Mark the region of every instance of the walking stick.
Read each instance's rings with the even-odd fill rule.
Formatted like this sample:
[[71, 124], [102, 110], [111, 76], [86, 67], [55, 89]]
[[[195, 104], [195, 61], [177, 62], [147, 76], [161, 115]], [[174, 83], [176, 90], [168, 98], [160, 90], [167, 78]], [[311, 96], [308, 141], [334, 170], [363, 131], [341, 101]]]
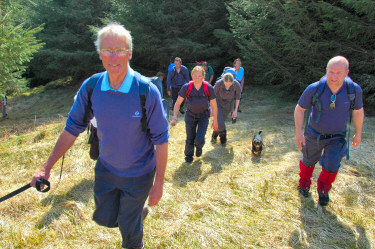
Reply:
[[[36, 182], [36, 189], [40, 192], [48, 192], [50, 189], [50, 182], [42, 178], [38, 178]], [[24, 191], [30, 188], [31, 187], [31, 183], [28, 184], [0, 198], [0, 203], [14, 196], [19, 194]], [[46, 187], [48, 188], [44, 188], [44, 185], [48, 186]]]

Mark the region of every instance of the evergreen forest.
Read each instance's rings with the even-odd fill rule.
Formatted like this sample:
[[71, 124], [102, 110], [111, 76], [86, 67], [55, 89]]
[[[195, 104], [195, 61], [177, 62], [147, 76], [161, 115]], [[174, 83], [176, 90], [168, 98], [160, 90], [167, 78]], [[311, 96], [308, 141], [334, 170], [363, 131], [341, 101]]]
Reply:
[[219, 76], [225, 66], [231, 66], [235, 58], [241, 58], [246, 75], [245, 85], [271, 86], [293, 99], [297, 98], [308, 84], [318, 80], [324, 74], [327, 61], [333, 56], [342, 55], [349, 59], [351, 79], [360, 84], [363, 90], [365, 103], [372, 106], [375, 102], [375, 1], [369, 0], [205, 0], [198, 1], [111, 0], [0, 0], [0, 95], [10, 95], [20, 93], [28, 88], [46, 84], [52, 81], [68, 78], [75, 84], [80, 84], [82, 80], [96, 72], [103, 70], [93, 43], [97, 29], [109, 22], [119, 22], [132, 32], [134, 48], [131, 67], [147, 76], [155, 75], [159, 71], [166, 72], [171, 57], [181, 57], [184, 65], [191, 69], [199, 61], [206, 61], [214, 68], [215, 76]]

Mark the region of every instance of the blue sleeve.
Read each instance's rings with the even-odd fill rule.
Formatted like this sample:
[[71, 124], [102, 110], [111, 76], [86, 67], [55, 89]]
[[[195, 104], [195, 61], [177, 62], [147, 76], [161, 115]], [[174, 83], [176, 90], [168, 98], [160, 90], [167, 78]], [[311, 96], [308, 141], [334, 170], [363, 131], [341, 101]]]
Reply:
[[189, 71], [187, 67], [183, 68], [185, 69], [183, 72], [185, 75], [184, 79], [185, 77], [185, 83], [188, 83], [190, 80]]
[[298, 102], [298, 105], [303, 108], [306, 109], [310, 108], [311, 107], [312, 99], [313, 96], [319, 83], [318, 82], [316, 83], [310, 84], [305, 90], [302, 94]]
[[213, 86], [209, 84], [208, 85], [208, 90], [210, 95], [209, 99], [210, 97], [210, 100], [216, 99], [216, 94]]
[[172, 75], [174, 72], [175, 71], [171, 70], [168, 72], [167, 79], [167, 91], [171, 91], [171, 81]]
[[87, 120], [84, 120], [84, 115], [85, 117], [86, 110], [88, 103], [88, 93], [86, 85], [87, 85], [89, 79], [86, 79], [81, 86], [77, 94], [76, 99], [68, 115], [68, 118], [66, 122], [65, 130], [71, 134], [76, 137], [86, 129], [90, 121], [93, 117], [94, 116], [91, 110], [89, 111]]
[[164, 111], [159, 91], [154, 84], [150, 84], [149, 92], [147, 97], [146, 104], [146, 109], [147, 123], [150, 130], [149, 136], [154, 145], [162, 144], [168, 142], [169, 134], [168, 130], [169, 126], [167, 119], [165, 118]]
[[363, 107], [362, 90], [360, 86], [356, 83], [354, 83], [355, 91], [355, 97], [354, 110], [358, 110], [362, 108]]

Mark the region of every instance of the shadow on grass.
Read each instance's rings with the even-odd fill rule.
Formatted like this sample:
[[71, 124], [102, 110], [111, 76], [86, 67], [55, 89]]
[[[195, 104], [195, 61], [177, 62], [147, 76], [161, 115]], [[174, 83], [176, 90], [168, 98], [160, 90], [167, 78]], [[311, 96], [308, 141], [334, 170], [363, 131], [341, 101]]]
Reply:
[[202, 159], [211, 165], [211, 171], [203, 177], [202, 181], [206, 179], [209, 174], [213, 174], [222, 172], [223, 166], [224, 165], [229, 165], [233, 162], [234, 156], [234, 154], [233, 147], [227, 144], [228, 145], [222, 145], [219, 143], [214, 146], [214, 149], [205, 153]]
[[42, 201], [43, 206], [52, 205], [50, 211], [46, 213], [36, 226], [39, 228], [42, 228], [51, 224], [55, 220], [59, 219], [64, 213], [72, 211], [71, 213], [74, 220], [71, 222], [77, 222], [76, 218], [85, 219], [82, 211], [79, 206], [80, 203], [86, 205], [93, 197], [93, 191], [94, 181], [85, 179], [79, 183], [71, 188], [68, 192], [60, 195], [51, 195], [46, 198]]
[[187, 162], [182, 163], [180, 167], [176, 170], [174, 175], [173, 176], [174, 181], [181, 187], [185, 187], [188, 182], [194, 181], [198, 181], [199, 178], [202, 172], [201, 173], [201, 168], [202, 164], [201, 160], [196, 160], [192, 162], [194, 163], [185, 163]]
[[357, 239], [352, 229], [340, 222], [336, 215], [324, 208], [316, 204], [310, 194], [307, 198], [300, 195], [301, 202], [300, 215], [300, 219], [302, 222], [301, 228], [294, 231], [289, 240], [289, 245], [293, 248], [361, 248], [366, 249], [371, 247], [370, 243], [366, 235], [365, 229], [357, 224], [355, 233], [359, 235]]

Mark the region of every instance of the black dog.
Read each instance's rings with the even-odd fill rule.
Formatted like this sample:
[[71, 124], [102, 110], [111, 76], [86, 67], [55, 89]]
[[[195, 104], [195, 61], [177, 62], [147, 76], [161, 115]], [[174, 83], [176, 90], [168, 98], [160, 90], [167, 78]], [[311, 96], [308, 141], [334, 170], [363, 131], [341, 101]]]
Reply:
[[255, 156], [260, 156], [261, 152], [262, 152], [263, 144], [262, 136], [261, 135], [262, 131], [259, 131], [258, 134], [255, 135], [252, 141], [252, 154]]

